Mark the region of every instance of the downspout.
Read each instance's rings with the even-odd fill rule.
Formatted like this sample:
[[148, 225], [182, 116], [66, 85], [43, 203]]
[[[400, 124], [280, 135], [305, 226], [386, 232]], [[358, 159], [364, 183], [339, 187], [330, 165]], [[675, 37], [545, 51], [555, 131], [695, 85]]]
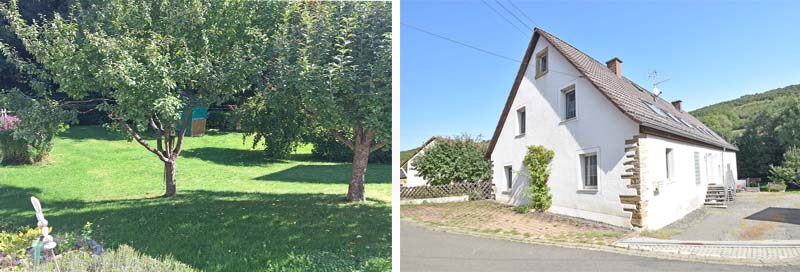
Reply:
[[721, 155], [721, 163], [720, 168], [721, 176], [724, 188], [725, 195], [725, 199], [724, 202], [726, 207], [727, 207], [728, 201], [728, 185], [725, 179], [725, 171], [724, 156], [726, 151], [726, 147], [723, 147], [723, 151]]

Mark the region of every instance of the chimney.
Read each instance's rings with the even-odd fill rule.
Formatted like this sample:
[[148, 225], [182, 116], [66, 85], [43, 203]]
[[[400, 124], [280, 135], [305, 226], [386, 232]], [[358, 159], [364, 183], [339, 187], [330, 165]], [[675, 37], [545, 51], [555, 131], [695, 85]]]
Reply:
[[677, 110], [682, 111], [681, 104], [682, 104], [682, 100], [675, 100], [677, 101], [672, 101], [671, 103]]
[[618, 77], [622, 77], [621, 66], [622, 61], [617, 57], [615, 57], [606, 62], [607, 67], [613, 71]]

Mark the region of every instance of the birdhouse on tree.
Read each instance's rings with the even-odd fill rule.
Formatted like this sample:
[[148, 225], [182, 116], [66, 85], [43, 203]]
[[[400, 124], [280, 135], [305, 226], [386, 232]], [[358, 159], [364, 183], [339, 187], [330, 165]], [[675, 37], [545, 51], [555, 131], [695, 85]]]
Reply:
[[[185, 136], [195, 137], [193, 136], [204, 136], [206, 129], [206, 122], [208, 117], [208, 113], [205, 107], [198, 106], [193, 109], [192, 115], [192, 119], [187, 124]], [[179, 133], [181, 124], [182, 124], [186, 116], [182, 116], [182, 117], [178, 124], [176, 124], [176, 132]]]

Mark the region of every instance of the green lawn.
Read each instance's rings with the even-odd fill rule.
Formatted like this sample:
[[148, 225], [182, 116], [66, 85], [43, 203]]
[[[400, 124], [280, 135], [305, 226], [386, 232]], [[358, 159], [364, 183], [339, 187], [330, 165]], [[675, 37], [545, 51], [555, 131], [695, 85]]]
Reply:
[[186, 139], [185, 148], [177, 164], [177, 181], [178, 197], [160, 198], [163, 193], [163, 163], [135, 142], [129, 142], [98, 127], [75, 127], [60, 135], [56, 142], [51, 161], [45, 165], [0, 167], [0, 226], [34, 226], [36, 221], [28, 198], [35, 195], [41, 200], [47, 218], [57, 235], [61, 231], [77, 232], [86, 221], [94, 222], [96, 239], [109, 248], [126, 244], [149, 256], [171, 256], [198, 269], [211, 271], [314, 270], [370, 270], [376, 267], [390, 267], [391, 249], [391, 166], [370, 164], [366, 178], [366, 204], [345, 204], [351, 165], [340, 163], [314, 162], [310, 156], [310, 147], [304, 147], [286, 160], [270, 160], [263, 157], [260, 151], [250, 149], [249, 138], [244, 144], [241, 133], [211, 133], [203, 137]]

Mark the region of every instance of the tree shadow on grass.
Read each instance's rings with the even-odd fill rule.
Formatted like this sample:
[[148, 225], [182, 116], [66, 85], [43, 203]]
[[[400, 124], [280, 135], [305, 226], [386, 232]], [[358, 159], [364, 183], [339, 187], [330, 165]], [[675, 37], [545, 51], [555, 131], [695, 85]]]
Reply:
[[[383, 264], [390, 265], [391, 251], [391, 207], [388, 203], [372, 201], [366, 204], [345, 204], [343, 196], [324, 194], [279, 194], [197, 191], [183, 191], [177, 197], [78, 203], [68, 202], [43, 202], [45, 213], [57, 235], [61, 230], [78, 231], [88, 220], [94, 224], [94, 237], [109, 248], [126, 244], [149, 256], [172, 255], [177, 260], [203, 270], [214, 271], [233, 271], [276, 270], [292, 267], [301, 270], [328, 270], [333, 271], [363, 269], [365, 265]], [[28, 217], [11, 217], [12, 223], [33, 224]], [[0, 202], [0, 208], [9, 204], [4, 197]]]
[[99, 126], [73, 126], [69, 128], [69, 129], [58, 134], [59, 137], [64, 138], [75, 140], [96, 140], [119, 141], [127, 139], [125, 135], [119, 132], [111, 131]]
[[203, 147], [201, 148], [194, 148], [183, 150], [181, 153], [181, 157], [190, 158], [195, 158], [217, 164], [231, 166], [258, 166], [271, 163], [282, 162], [281, 160], [267, 158], [261, 150], [248, 150], [229, 148], [207, 147]]
[[[348, 184], [350, 180], [352, 172], [352, 166], [349, 164], [331, 164], [327, 165], [298, 165], [293, 167], [256, 178], [256, 180], [262, 180], [292, 182], [318, 183], [341, 184]], [[365, 183], [391, 183], [391, 173], [386, 165], [369, 165], [367, 171], [365, 178]]]

